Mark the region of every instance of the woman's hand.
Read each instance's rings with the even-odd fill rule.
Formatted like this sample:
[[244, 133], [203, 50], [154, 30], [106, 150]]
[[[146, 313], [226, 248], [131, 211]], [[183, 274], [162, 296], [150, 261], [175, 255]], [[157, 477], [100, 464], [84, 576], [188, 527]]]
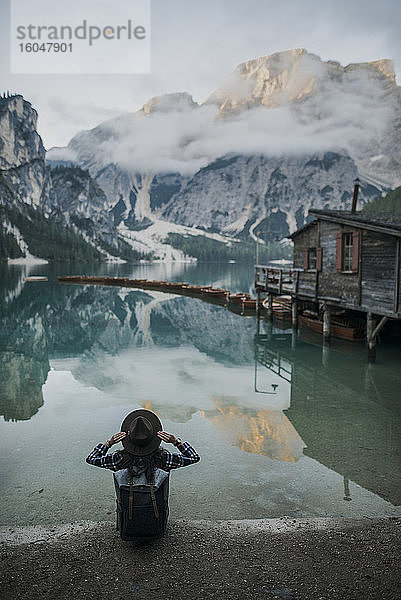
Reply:
[[107, 440], [107, 442], [109, 446], [110, 447], [115, 444], [119, 443], [119, 442], [127, 436], [126, 432], [120, 432], [113, 434], [109, 440]]
[[159, 431], [157, 434], [159, 438], [168, 443], [173, 443], [171, 444], [176, 445], [177, 441], [177, 439], [174, 435], [164, 431]]

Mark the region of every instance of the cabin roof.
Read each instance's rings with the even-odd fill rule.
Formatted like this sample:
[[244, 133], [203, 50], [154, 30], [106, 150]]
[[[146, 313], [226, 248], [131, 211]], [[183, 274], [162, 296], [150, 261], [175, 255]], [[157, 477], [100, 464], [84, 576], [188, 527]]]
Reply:
[[288, 236], [286, 236], [290, 239], [292, 239], [301, 233], [302, 233], [306, 230], [315, 226], [316, 226], [317, 222], [317, 220], [314, 220], [304, 225]]
[[[398, 220], [394, 217], [388, 217], [384, 215], [377, 215], [371, 216], [361, 212], [357, 212], [334, 210], [324, 210], [312, 209], [308, 211], [310, 215], [317, 218], [317, 220], [324, 220], [351, 226], [361, 229], [366, 229], [394, 236], [401, 237], [401, 220]], [[312, 221], [295, 232], [289, 237], [292, 239], [305, 230], [316, 223], [318, 221]]]

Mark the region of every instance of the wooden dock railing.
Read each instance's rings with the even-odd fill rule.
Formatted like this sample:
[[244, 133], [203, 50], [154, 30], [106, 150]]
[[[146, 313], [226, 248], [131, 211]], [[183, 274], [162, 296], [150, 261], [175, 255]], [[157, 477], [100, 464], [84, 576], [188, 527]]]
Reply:
[[280, 268], [263, 265], [255, 265], [255, 287], [270, 292], [281, 295], [288, 294], [292, 294], [296, 295], [298, 291], [299, 279], [299, 275], [302, 269], [290, 268]]

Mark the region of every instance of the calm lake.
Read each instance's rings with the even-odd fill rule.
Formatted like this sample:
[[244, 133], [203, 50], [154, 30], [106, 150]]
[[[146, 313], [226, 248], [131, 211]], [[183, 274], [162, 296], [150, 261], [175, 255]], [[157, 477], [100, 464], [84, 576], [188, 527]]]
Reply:
[[[141, 406], [156, 411], [165, 429], [192, 443], [202, 456], [201, 463], [171, 473], [170, 518], [210, 518], [214, 519], [331, 516], [401, 516], [401, 340], [383, 343], [378, 348], [376, 365], [368, 365], [365, 345], [337, 341], [328, 349], [322, 349], [319, 336], [302, 331], [295, 333], [261, 322], [258, 331], [255, 317], [244, 317], [198, 299], [132, 289], [58, 284], [56, 274], [103, 274], [208, 284], [236, 291], [252, 291], [253, 265], [213, 264], [95, 265], [0, 266], [0, 332], [1, 484], [2, 490], [1, 525], [15, 525], [69, 522], [75, 520], [114, 520], [115, 506], [112, 472], [87, 465], [84, 458], [96, 444], [118, 431], [125, 414]], [[47, 275], [48, 282], [23, 282], [26, 275]]]

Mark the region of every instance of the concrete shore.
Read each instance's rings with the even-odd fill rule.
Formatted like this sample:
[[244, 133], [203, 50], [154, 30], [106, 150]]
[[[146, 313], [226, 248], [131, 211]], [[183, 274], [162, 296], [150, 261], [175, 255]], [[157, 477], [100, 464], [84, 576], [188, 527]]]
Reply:
[[401, 595], [401, 518], [366, 519], [296, 519], [284, 518], [242, 521], [171, 521], [167, 537], [147, 545], [138, 545], [122, 541], [111, 522], [87, 522], [45, 527], [0, 527], [1, 589], [3, 598], [53, 600], [110, 598], [119, 599], [175, 600], [179, 598], [236, 600], [260, 598], [290, 600], [360, 600], [399, 599]]

